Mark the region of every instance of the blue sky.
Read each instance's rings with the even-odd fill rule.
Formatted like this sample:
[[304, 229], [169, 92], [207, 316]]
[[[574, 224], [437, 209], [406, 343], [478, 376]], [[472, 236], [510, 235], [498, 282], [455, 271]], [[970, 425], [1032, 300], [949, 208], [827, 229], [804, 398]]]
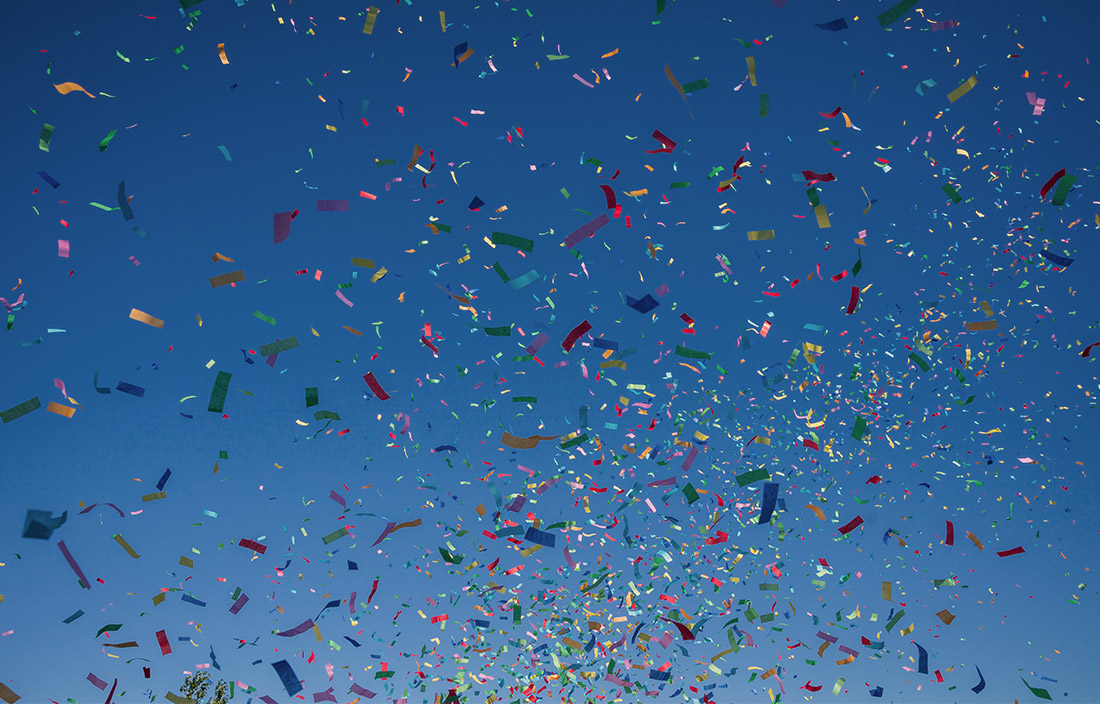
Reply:
[[[0, 337], [5, 526], [0, 541], [0, 693], [29, 702], [100, 701], [164, 701], [192, 671], [233, 682], [234, 701], [407, 701], [916, 701], [1094, 701], [1085, 660], [1095, 614], [1096, 488], [1088, 449], [1096, 420], [1096, 258], [1094, 71], [1088, 51], [1096, 11], [1079, 5], [904, 3], [892, 22], [887, 2], [677, 2], [386, 4], [375, 10], [343, 3], [206, 0], [182, 9], [170, 3], [25, 3], [9, 14], [19, 31], [5, 45], [2, 293], [7, 323]], [[28, 510], [68, 518], [47, 537], [23, 537]], [[606, 214], [606, 223], [568, 247], [562, 240]]]

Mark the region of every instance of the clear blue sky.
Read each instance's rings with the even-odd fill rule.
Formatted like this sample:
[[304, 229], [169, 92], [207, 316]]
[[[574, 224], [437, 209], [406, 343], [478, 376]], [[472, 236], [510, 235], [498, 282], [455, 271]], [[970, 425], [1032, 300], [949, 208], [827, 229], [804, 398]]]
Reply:
[[[1095, 432], [1097, 315], [1096, 70], [1090, 62], [1098, 11], [1088, 4], [938, 2], [911, 6], [884, 27], [890, 2], [382, 2], [378, 11], [342, 2], [210, 0], [191, 6], [123, 0], [109, 3], [41, 2], [10, 6], [4, 45], [1, 295], [7, 302], [0, 338], [3, 486], [0, 550], [0, 692], [30, 702], [103, 702], [159, 702], [200, 668], [234, 684], [234, 702], [367, 701], [537, 702], [946, 701], [1096, 701], [1088, 660], [1097, 621]], [[28, 509], [68, 518], [46, 539], [22, 536]], [[606, 213], [609, 222], [567, 248], [565, 237]], [[210, 410], [213, 389], [230, 374], [223, 408]], [[277, 672], [284, 660], [300, 682], [286, 689]], [[260, 347], [295, 338], [273, 359]], [[508, 438], [549, 437], [523, 450]]]

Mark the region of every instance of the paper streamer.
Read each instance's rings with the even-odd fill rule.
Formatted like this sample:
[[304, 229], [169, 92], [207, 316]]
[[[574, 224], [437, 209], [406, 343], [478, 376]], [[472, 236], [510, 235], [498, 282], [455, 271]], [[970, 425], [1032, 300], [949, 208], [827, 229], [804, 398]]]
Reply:
[[595, 232], [610, 222], [609, 216], [605, 213], [566, 236], [562, 243], [567, 248], [571, 248], [583, 240], [594, 235]]
[[120, 534], [116, 533], [113, 538], [132, 558], [137, 559], [141, 557], [128, 543]]
[[80, 580], [82, 588], [91, 589], [90, 583], [74, 559], [64, 541], [59, 541], [58, 546], [69, 565]]

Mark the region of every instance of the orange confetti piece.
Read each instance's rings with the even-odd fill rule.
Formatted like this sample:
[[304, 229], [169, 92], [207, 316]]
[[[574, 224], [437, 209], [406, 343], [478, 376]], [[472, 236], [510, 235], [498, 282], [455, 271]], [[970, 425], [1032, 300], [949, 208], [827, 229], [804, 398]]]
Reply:
[[60, 94], [65, 95], [75, 91], [80, 91], [94, 99], [94, 96], [80, 85], [73, 82], [65, 82], [60, 84], [54, 84], [54, 86]]
[[157, 328], [163, 328], [164, 324], [163, 320], [154, 317], [146, 313], [135, 308], [133, 308], [129, 316], [130, 318]]

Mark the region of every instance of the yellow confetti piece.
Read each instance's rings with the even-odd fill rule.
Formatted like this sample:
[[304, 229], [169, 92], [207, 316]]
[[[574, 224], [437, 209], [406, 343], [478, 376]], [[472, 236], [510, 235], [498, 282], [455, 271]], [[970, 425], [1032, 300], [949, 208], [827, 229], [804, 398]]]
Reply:
[[223, 65], [228, 65], [229, 61], [226, 55], [225, 50], [225, 44], [221, 42], [218, 46], [218, 51], [219, 57]]
[[115, 534], [113, 538], [132, 558], [137, 559], [141, 557], [128, 543], [120, 534]]
[[957, 88], [948, 94], [948, 98], [951, 103], [953, 103], [965, 95], [978, 84], [976, 75], [972, 75], [971, 77]]
[[377, 7], [372, 6], [368, 8], [367, 15], [362, 32], [365, 34], [371, 35], [372, 34], [379, 11]]
[[775, 236], [774, 230], [762, 230], [758, 231], [747, 231], [747, 237], [750, 242], [751, 241], [774, 240]]
[[750, 56], [745, 58], [749, 74], [749, 79], [752, 86], [757, 86], [756, 71], [756, 66], [754, 57]]

